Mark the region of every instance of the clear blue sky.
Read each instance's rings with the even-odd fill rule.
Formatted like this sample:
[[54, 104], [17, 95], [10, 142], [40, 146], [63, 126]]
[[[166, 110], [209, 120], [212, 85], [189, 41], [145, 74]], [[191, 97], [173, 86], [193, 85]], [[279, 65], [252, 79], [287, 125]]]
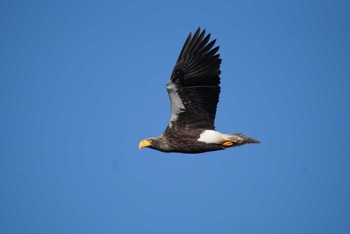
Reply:
[[[0, 233], [50, 234], [103, 233], [137, 234], [142, 233], [226, 234], [263, 233], [275, 234], [318, 233], [350, 234], [350, 152], [349, 148], [350, 116], [350, 2], [333, 0], [321, 1], [252, 1], [245, 1], [115, 1], [0, 1]], [[188, 32], [194, 32], [198, 26], [205, 28], [217, 39], [222, 59], [222, 89], [216, 122], [217, 130], [229, 133], [242, 132], [263, 142], [259, 145], [247, 145], [243, 147], [198, 155], [166, 154], [148, 149], [138, 150], [138, 141], [144, 138], [159, 135], [165, 128], [170, 117], [170, 108], [165, 86]]]

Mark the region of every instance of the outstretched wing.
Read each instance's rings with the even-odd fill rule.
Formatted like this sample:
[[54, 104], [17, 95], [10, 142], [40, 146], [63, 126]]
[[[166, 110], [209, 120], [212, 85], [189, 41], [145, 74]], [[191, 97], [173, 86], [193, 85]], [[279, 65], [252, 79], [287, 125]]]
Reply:
[[221, 62], [220, 55], [216, 54], [220, 46], [213, 48], [216, 40], [209, 42], [210, 38], [210, 33], [205, 37], [205, 30], [201, 31], [199, 27], [193, 36], [190, 33], [182, 49], [173, 71], [170, 79], [167, 85], [167, 89], [171, 103], [171, 118], [167, 129], [181, 130], [182, 129], [195, 129], [200, 128], [211, 129], [215, 128], [214, 124], [216, 112], [217, 104], [219, 100], [220, 88], [220, 66]]

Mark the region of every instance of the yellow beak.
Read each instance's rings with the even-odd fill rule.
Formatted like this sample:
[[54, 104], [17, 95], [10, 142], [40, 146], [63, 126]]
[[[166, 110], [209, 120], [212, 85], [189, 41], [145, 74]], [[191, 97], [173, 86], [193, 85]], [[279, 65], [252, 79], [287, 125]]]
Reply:
[[140, 141], [139, 145], [139, 149], [141, 149], [145, 147], [147, 147], [151, 145], [151, 141], [149, 140], [144, 140]]

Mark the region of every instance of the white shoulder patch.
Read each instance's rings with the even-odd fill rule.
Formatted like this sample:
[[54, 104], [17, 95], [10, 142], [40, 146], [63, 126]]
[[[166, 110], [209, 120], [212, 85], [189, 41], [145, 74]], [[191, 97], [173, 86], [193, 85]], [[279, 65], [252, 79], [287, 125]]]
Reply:
[[225, 140], [223, 134], [214, 130], [206, 130], [201, 133], [199, 139], [198, 137], [197, 141], [208, 143], [222, 144]]
[[170, 81], [167, 85], [167, 90], [170, 97], [171, 105], [171, 111], [170, 125], [171, 127], [173, 121], [174, 123], [178, 118], [179, 114], [185, 110], [185, 107], [180, 97], [177, 92], [177, 89], [174, 83]]

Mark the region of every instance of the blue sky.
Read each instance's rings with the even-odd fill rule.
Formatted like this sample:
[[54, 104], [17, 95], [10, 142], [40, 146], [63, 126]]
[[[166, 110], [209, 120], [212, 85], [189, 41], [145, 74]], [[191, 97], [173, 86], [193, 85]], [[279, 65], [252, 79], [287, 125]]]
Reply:
[[[350, 233], [350, 172], [349, 167], [350, 71], [350, 4], [346, 1], [299, 1], [127, 1], [123, 3], [116, 1], [0, 1], [0, 232], [5, 234], [14, 233], [229, 233]], [[137, 146], [140, 139], [161, 134], [170, 119], [170, 108], [165, 86], [188, 32], [194, 32], [198, 26], [207, 29], [217, 41], [222, 59], [222, 90], [216, 121], [217, 130], [228, 133], [241, 132], [260, 140], [262, 144], [197, 155], [166, 154], [146, 149], [140, 151]]]

